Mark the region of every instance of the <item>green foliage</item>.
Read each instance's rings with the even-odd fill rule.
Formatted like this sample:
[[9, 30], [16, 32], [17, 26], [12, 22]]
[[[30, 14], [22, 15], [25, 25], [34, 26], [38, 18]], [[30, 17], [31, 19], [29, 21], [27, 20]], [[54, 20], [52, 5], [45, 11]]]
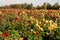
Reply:
[[51, 17], [47, 14], [45, 14], [45, 19], [50, 20], [51, 20]]

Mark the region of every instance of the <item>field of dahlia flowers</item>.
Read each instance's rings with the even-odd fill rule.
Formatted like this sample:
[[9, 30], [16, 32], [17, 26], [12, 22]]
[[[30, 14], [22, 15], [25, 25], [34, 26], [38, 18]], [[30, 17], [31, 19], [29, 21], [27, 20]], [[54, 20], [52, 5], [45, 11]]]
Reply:
[[26, 10], [22, 9], [24, 10], [16, 9], [11, 9], [13, 10], [9, 9], [0, 9], [0, 40], [60, 40], [60, 10]]

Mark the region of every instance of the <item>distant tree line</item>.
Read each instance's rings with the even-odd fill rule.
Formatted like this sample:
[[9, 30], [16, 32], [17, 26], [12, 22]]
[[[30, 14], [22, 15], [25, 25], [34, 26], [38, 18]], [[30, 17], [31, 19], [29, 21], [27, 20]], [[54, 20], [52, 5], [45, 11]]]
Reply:
[[45, 3], [41, 6], [38, 5], [36, 8], [39, 9], [59, 9], [60, 7], [60, 5], [57, 3], [56, 3], [53, 5], [52, 5], [49, 3]]
[[60, 5], [57, 3], [56, 3], [53, 5], [52, 5], [49, 3], [45, 3], [41, 6], [37, 5], [35, 8], [32, 3], [30, 4], [25, 3], [23, 4], [12, 4], [8, 6], [1, 6], [0, 9], [3, 8], [8, 8], [19, 9], [39, 9], [37, 10], [42, 9], [59, 9], [60, 7]]

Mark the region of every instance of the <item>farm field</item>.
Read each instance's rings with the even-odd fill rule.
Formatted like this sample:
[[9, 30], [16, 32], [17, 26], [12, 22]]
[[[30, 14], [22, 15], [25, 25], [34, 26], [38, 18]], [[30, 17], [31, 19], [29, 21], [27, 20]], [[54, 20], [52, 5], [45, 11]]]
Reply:
[[0, 40], [60, 40], [60, 10], [39, 10], [33, 9], [29, 10], [25, 9], [0, 9]]

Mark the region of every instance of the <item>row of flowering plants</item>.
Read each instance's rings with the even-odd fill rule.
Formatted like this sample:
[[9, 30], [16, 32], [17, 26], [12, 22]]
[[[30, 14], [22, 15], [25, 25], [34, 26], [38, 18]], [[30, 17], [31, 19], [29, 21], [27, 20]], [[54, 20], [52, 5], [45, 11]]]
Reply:
[[[46, 12], [45, 10], [39, 11], [39, 12], [38, 11], [34, 12], [34, 13], [32, 12], [32, 13], [29, 13], [29, 12], [22, 11], [21, 13], [17, 14], [17, 13], [10, 13], [10, 12], [9, 13], [3, 13], [3, 12], [0, 12], [0, 40], [60, 40], [60, 12], [50, 12], [50, 11]], [[33, 13], [33, 14], [32, 13]]]

